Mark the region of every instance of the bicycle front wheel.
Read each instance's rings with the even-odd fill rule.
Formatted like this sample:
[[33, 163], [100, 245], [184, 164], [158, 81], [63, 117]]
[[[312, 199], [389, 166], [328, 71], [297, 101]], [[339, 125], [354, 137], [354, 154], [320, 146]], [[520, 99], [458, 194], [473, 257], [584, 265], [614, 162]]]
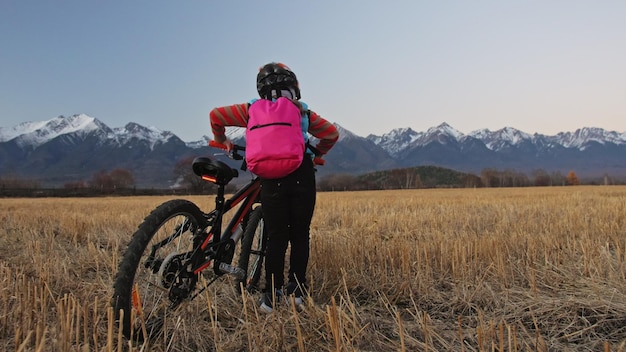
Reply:
[[259, 290], [259, 282], [263, 276], [263, 264], [267, 242], [267, 237], [263, 217], [262, 209], [259, 205], [251, 213], [245, 228], [242, 239], [240, 256], [238, 262], [238, 267], [242, 269], [246, 272], [246, 278], [239, 283], [249, 292], [255, 292]]
[[203, 318], [199, 312], [206, 311], [206, 303], [202, 299], [188, 300], [195, 288], [198, 277], [189, 272], [187, 260], [199, 244], [194, 244], [195, 235], [208, 226], [206, 218], [196, 205], [188, 201], [179, 199], [169, 201], [159, 206], [148, 215], [133, 236], [120, 263], [114, 286], [113, 306], [117, 320], [122, 320], [123, 334], [132, 341], [158, 340], [172, 342], [176, 340], [180, 343], [185, 334], [175, 331], [183, 327], [198, 326], [194, 322]]

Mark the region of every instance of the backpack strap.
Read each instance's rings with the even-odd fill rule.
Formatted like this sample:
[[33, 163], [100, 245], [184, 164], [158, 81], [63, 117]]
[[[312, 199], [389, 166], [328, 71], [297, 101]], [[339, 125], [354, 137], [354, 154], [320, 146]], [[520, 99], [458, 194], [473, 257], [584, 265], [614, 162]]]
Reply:
[[[322, 153], [310, 143], [310, 139], [308, 137], [305, 146], [307, 147], [306, 148], [312, 152], [316, 157], [321, 157], [322, 155]], [[309, 121], [309, 126], [310, 124], [310, 119], [311, 111], [310, 109], [306, 109], [306, 117]]]
[[321, 157], [322, 155], [322, 153], [316, 148], [308, 141], [307, 140], [306, 145], [307, 149], [311, 151], [317, 157]]

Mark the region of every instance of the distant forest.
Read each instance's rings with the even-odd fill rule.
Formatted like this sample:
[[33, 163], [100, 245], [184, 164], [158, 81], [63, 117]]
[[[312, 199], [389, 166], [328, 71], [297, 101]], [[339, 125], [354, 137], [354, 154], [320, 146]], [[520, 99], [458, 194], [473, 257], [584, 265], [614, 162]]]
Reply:
[[595, 185], [626, 184], [626, 180], [617, 180], [607, 177], [600, 179], [581, 180], [573, 170], [566, 175], [556, 172], [549, 173], [541, 169], [533, 171], [532, 175], [510, 170], [484, 169], [480, 175], [465, 173], [437, 166], [417, 166], [419, 167], [403, 168], [374, 172], [356, 176], [344, 174], [326, 176], [318, 181], [318, 188], [322, 191], [365, 190], [439, 188], [525, 187], [560, 186], [571, 186], [583, 184]]
[[[480, 175], [465, 173], [437, 166], [420, 166], [372, 172], [360, 175], [336, 174], [320, 177], [317, 181], [318, 190], [324, 192], [371, 190], [413, 189], [436, 188], [530, 187], [592, 185], [626, 185], [626, 179], [615, 179], [607, 176], [600, 179], [580, 180], [573, 170], [566, 175], [556, 172], [549, 173], [541, 169], [533, 171], [531, 175], [509, 170], [484, 169]], [[0, 177], [0, 197], [81, 197], [104, 196], [214, 194], [217, 186], [202, 180], [191, 172], [186, 160], [177, 165], [174, 172], [178, 180], [177, 186], [167, 189], [148, 189], [136, 188], [132, 172], [122, 169], [115, 169], [109, 172], [101, 171], [93, 175], [90, 180], [66, 183], [62, 188], [43, 188], [38, 181], [13, 177]], [[233, 184], [227, 186], [227, 192], [234, 192], [239, 185]]]

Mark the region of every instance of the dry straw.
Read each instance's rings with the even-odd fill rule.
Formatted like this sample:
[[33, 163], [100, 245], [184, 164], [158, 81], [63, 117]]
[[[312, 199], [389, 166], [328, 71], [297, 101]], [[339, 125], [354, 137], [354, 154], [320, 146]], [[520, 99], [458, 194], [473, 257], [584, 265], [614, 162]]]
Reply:
[[[432, 190], [320, 193], [311, 232], [312, 243], [309, 273], [311, 295], [303, 312], [288, 304], [280, 305], [274, 314], [264, 315], [257, 310], [258, 297], [237, 292], [226, 279], [200, 294], [200, 308], [194, 318], [174, 317], [176, 326], [165, 340], [133, 346], [121, 336], [109, 304], [113, 280], [121, 254], [132, 233], [150, 210], [168, 198], [162, 197], [71, 199], [2, 199], [0, 212], [0, 349], [8, 351], [418, 351], [567, 351], [626, 351], [626, 187], [602, 186], [507, 189]], [[206, 209], [214, 204], [212, 197], [188, 197]]]

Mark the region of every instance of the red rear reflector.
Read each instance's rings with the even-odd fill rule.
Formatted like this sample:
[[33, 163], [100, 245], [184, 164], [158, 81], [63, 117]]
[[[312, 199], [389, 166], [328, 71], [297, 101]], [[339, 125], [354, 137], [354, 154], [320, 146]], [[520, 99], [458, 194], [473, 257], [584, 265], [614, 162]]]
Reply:
[[203, 180], [208, 181], [214, 183], [218, 182], [216, 178], [211, 176], [203, 175], [202, 178]]

